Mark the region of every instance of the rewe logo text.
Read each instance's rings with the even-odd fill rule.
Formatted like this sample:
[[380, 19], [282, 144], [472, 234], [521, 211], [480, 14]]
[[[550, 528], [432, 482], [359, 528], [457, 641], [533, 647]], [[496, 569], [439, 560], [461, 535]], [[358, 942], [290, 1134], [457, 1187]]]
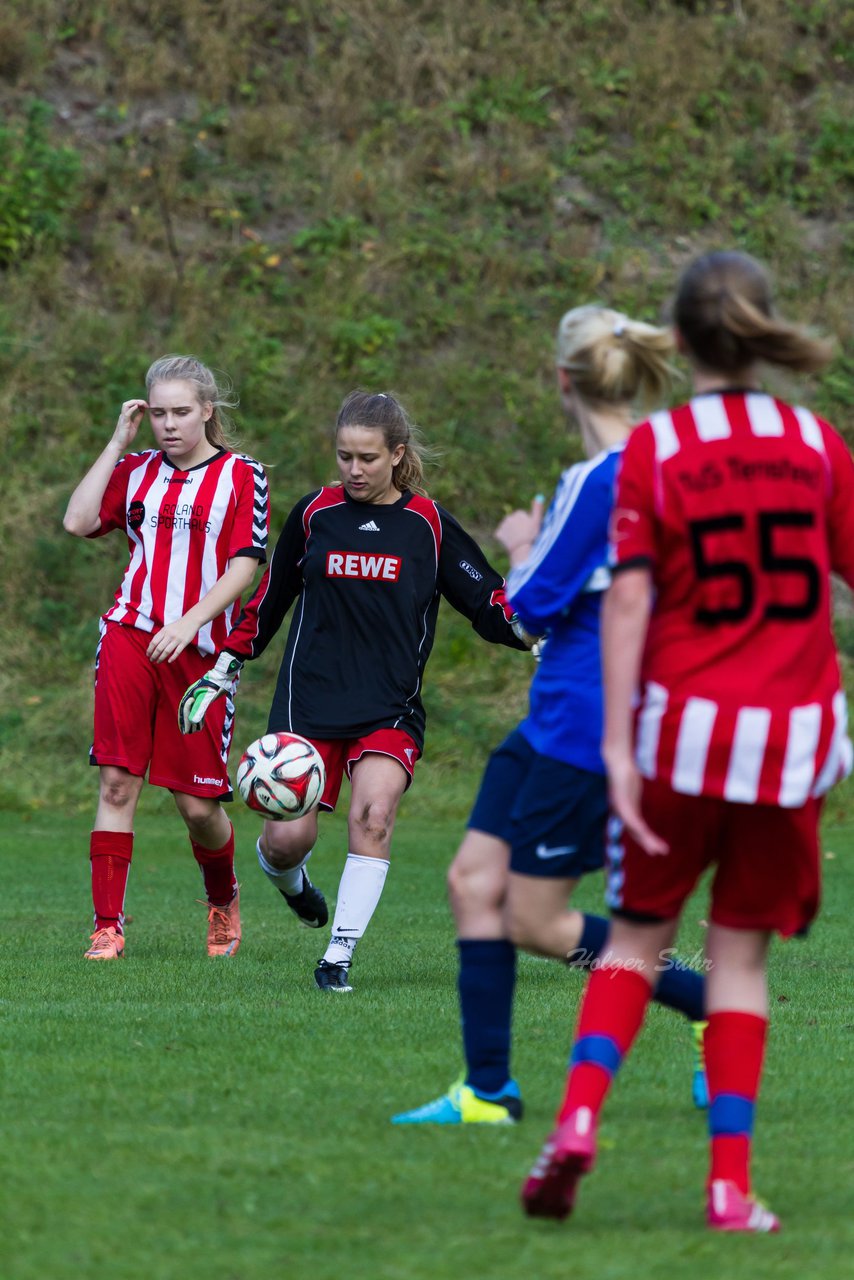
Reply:
[[400, 573], [401, 558], [393, 555], [369, 555], [356, 553], [328, 552], [326, 562], [326, 576], [364, 580], [397, 581]]

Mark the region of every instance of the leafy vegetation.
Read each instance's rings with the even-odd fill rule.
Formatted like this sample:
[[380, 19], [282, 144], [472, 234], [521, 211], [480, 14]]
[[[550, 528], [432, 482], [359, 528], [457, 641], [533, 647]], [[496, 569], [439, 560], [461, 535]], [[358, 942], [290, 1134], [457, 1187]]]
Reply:
[[[847, 431], [854, 399], [852, 157], [854, 10], [843, 0], [471, 0], [332, 0], [291, 0], [150, 0], [114, 6], [67, 0], [10, 0], [0, 17], [0, 151], [7, 159], [0, 177], [0, 404], [5, 466], [14, 476], [0, 511], [4, 559], [4, 699], [27, 724], [26, 734], [4, 721], [0, 754], [7, 803], [38, 803], [38, 787], [21, 767], [35, 745], [61, 746], [62, 786], [75, 802], [89, 795], [90, 780], [78, 762], [89, 732], [91, 662], [98, 614], [108, 603], [122, 567], [123, 546], [71, 544], [59, 520], [73, 482], [107, 437], [122, 399], [137, 391], [150, 358], [169, 350], [192, 350], [230, 374], [240, 391], [243, 445], [271, 466], [276, 526], [296, 497], [331, 474], [330, 425], [342, 396], [356, 384], [391, 387], [407, 402], [441, 457], [430, 478], [435, 495], [480, 534], [500, 564], [490, 533], [503, 511], [549, 489], [578, 446], [565, 435], [553, 389], [552, 333], [565, 307], [597, 297], [650, 320], [660, 318], [680, 266], [707, 246], [737, 244], [763, 256], [776, 276], [781, 309], [839, 338], [840, 357], [822, 378], [796, 388]], [[528, 669], [513, 655], [496, 655], [474, 685], [475, 647], [455, 642], [466, 630], [447, 618], [427, 677], [433, 759], [453, 758], [459, 718], [478, 725], [474, 749], [482, 752], [506, 723], [506, 705], [523, 701]], [[466, 693], [476, 688], [487, 712], [465, 708]]]

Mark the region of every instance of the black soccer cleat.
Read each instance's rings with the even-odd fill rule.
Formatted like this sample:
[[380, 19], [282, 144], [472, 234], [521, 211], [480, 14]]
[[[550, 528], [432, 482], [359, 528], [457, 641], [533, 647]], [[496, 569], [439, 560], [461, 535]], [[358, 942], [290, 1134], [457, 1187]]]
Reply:
[[340, 992], [350, 992], [352, 987], [349, 981], [349, 965], [343, 964], [336, 964], [321, 958], [314, 972], [315, 983], [319, 989]]
[[309, 879], [307, 875], [303, 869], [303, 883], [301, 891], [297, 894], [290, 895], [280, 890], [289, 908], [293, 911], [301, 925], [308, 928], [320, 928], [327, 924], [329, 916], [326, 900], [323, 894]]

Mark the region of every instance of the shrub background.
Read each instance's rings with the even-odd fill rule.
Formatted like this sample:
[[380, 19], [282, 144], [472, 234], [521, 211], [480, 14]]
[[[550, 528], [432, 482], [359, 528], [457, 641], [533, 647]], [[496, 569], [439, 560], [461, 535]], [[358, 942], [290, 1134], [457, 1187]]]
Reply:
[[[0, 408], [4, 470], [0, 523], [3, 551], [0, 804], [23, 809], [92, 804], [84, 753], [90, 731], [91, 667], [99, 613], [108, 605], [126, 559], [120, 536], [92, 546], [64, 536], [60, 520], [71, 488], [108, 438], [122, 400], [138, 392], [149, 360], [166, 351], [190, 350], [231, 375], [240, 393], [243, 445], [270, 466], [275, 534], [292, 502], [333, 471], [330, 428], [341, 397], [356, 384], [396, 389], [442, 456], [431, 477], [432, 493], [481, 536], [499, 566], [505, 564], [490, 535], [502, 512], [551, 487], [578, 447], [565, 433], [553, 386], [552, 333], [564, 308], [595, 298], [658, 321], [679, 268], [703, 248], [736, 244], [765, 259], [775, 275], [780, 309], [838, 337], [839, 357], [819, 380], [775, 387], [808, 400], [852, 437], [854, 401], [854, 10], [843, 0], [684, 0], [541, 0], [350, 0], [344, 3], [166, 0], [121, 4], [8, 0], [0, 19]], [[459, 804], [472, 785], [458, 780], [523, 708], [530, 669], [517, 655], [483, 651], [470, 629], [447, 610], [427, 677], [428, 775], [448, 786], [424, 788], [415, 804]], [[247, 673], [237, 741], [261, 731], [275, 663], [274, 653]]]

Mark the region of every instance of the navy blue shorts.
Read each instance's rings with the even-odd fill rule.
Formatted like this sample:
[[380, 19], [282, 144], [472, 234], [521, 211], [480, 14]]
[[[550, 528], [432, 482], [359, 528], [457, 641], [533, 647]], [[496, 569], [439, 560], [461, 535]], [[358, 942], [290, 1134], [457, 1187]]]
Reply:
[[515, 730], [490, 756], [467, 827], [496, 837], [511, 845], [510, 870], [519, 874], [556, 878], [577, 878], [604, 865], [605, 829], [608, 813], [607, 783], [605, 777], [537, 753], [521, 732]]

